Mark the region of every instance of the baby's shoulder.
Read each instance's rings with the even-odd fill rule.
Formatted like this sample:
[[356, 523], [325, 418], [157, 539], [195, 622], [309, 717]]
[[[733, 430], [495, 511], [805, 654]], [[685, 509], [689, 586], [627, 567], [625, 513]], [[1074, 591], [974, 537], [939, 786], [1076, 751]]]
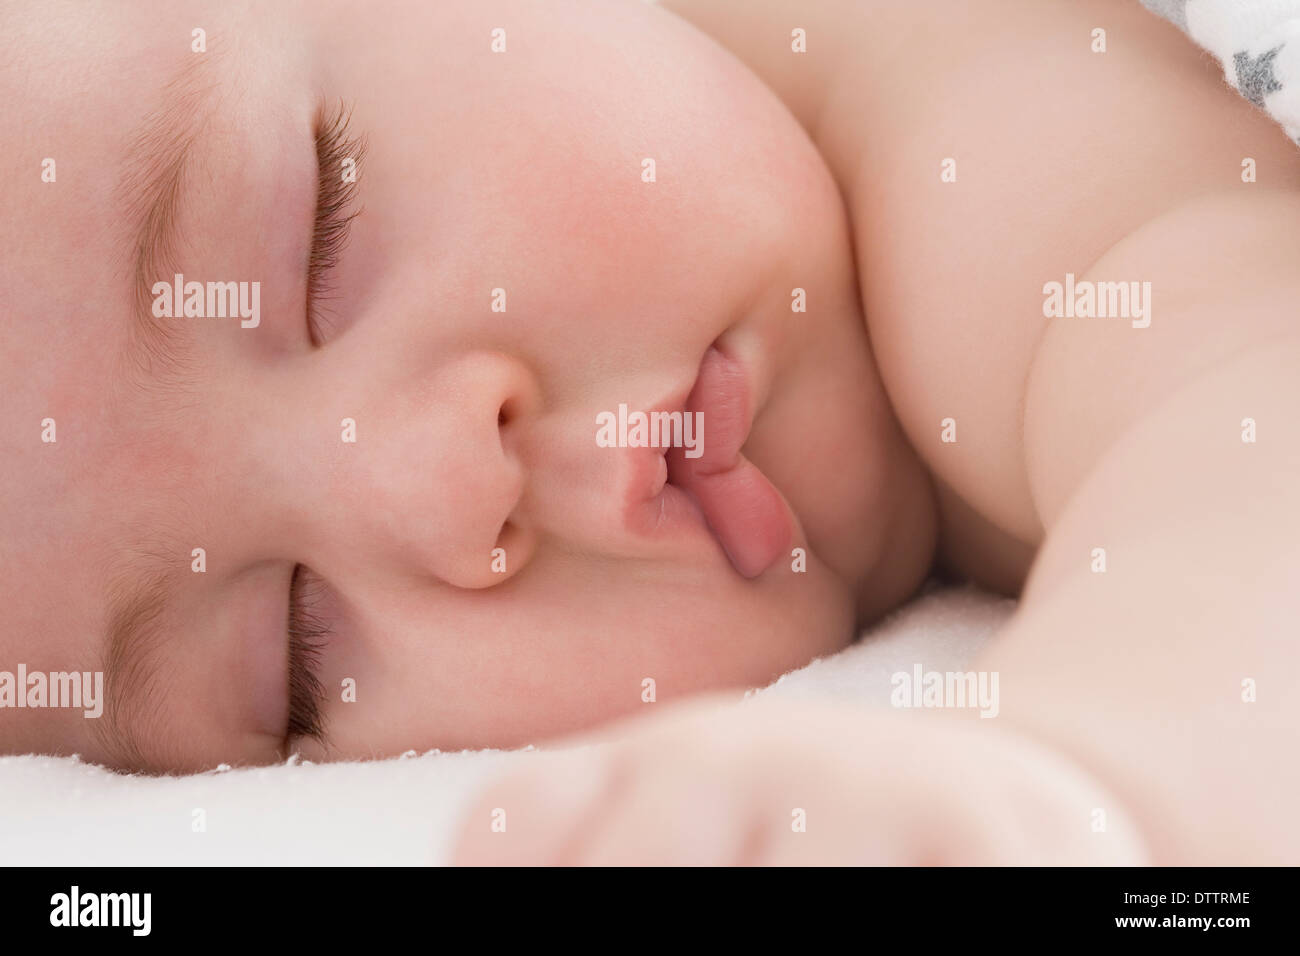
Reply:
[[[1246, 188], [1197, 195], [1155, 217], [1119, 240], [1060, 292], [1032, 361], [1025, 392], [1024, 434], [1032, 488], [1045, 522], [1050, 522], [1097, 459], [1127, 430], [1180, 390], [1252, 350], [1300, 336], [1300, 189], [1274, 190]], [[1111, 316], [1128, 302], [1129, 321]], [[1143, 315], [1132, 317], [1136, 303]], [[1229, 419], [1237, 411], [1224, 408]]]

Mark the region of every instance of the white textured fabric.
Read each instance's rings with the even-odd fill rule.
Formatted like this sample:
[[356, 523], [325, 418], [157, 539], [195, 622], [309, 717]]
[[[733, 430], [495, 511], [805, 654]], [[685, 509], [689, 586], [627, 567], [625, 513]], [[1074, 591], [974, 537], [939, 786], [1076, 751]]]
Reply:
[[1223, 67], [1226, 80], [1251, 102], [1265, 110], [1280, 123], [1291, 138], [1300, 145], [1300, 0], [1142, 0], [1145, 6], [1179, 26], [1191, 39], [1214, 55]]
[[[74, 759], [31, 756], [0, 757], [0, 864], [118, 865], [345, 864], [436, 864], [445, 862], [465, 804], [485, 777], [531, 755], [528, 750], [437, 753], [374, 762], [315, 765], [299, 763], [168, 778], [119, 775]], [[937, 590], [920, 598], [880, 623], [849, 649], [787, 675], [751, 696], [852, 698], [869, 705], [889, 706], [890, 676], [920, 663], [927, 671], [963, 669], [1014, 608], [1014, 602], [967, 588]], [[195, 831], [196, 811], [202, 811], [204, 830]]]

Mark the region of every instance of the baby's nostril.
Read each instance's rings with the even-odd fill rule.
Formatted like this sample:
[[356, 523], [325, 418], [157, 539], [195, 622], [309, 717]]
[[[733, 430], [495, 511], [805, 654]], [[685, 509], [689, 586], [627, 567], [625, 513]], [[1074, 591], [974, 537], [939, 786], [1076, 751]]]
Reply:
[[512, 398], [506, 398], [500, 405], [498, 411], [498, 427], [503, 427], [509, 424], [515, 420], [517, 416], [517, 409], [515, 400]]

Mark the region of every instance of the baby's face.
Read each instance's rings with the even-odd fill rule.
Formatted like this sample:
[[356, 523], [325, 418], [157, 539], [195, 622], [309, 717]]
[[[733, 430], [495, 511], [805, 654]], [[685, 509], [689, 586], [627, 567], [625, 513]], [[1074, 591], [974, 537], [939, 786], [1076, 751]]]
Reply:
[[[98, 721], [77, 710], [0, 709], [0, 750], [74, 752], [114, 765], [174, 770], [280, 759], [288, 749], [313, 759], [380, 756], [413, 749], [519, 745], [642, 708], [648, 678], [660, 702], [706, 688], [755, 686], [846, 643], [887, 537], [894, 441], [862, 326], [845, 215], [830, 175], [795, 120], [738, 62], [667, 14], [634, 2], [312, 3], [35, 4], [6, 8], [0, 33], [4, 217], [0, 373], [5, 401], [0, 498], [0, 671], [107, 670], [108, 706]], [[670, 452], [672, 482], [662, 490], [662, 448], [602, 447], [597, 417], [620, 409], [701, 411], [704, 455]], [[259, 284], [257, 321], [154, 313], [176, 273], [195, 281]], [[322, 250], [318, 161], [353, 219], [344, 249]], [[340, 101], [353, 109], [332, 147], [323, 125]]]

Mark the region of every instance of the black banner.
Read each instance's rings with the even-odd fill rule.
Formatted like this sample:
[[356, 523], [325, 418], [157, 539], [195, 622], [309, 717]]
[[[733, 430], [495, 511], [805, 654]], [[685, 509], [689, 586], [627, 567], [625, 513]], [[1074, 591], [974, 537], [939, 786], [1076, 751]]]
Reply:
[[1228, 944], [1258, 932], [1277, 933], [1291, 925], [1296, 887], [1295, 869], [849, 869], [723, 872], [636, 870], [595, 873], [583, 871], [360, 869], [10, 869], [11, 888], [0, 900], [6, 940], [74, 936], [77, 945], [191, 939], [198, 933], [229, 941], [284, 939], [291, 942], [403, 939], [415, 930], [431, 945], [470, 932], [494, 943], [511, 930], [551, 938], [569, 931], [582, 937], [599, 927], [638, 935], [684, 928], [694, 940], [710, 935], [733, 943], [752, 934], [769, 943], [778, 932], [806, 941], [847, 933], [865, 944], [905, 935], [927, 944], [942, 940], [1135, 939], [1176, 947], [1202, 938]]

